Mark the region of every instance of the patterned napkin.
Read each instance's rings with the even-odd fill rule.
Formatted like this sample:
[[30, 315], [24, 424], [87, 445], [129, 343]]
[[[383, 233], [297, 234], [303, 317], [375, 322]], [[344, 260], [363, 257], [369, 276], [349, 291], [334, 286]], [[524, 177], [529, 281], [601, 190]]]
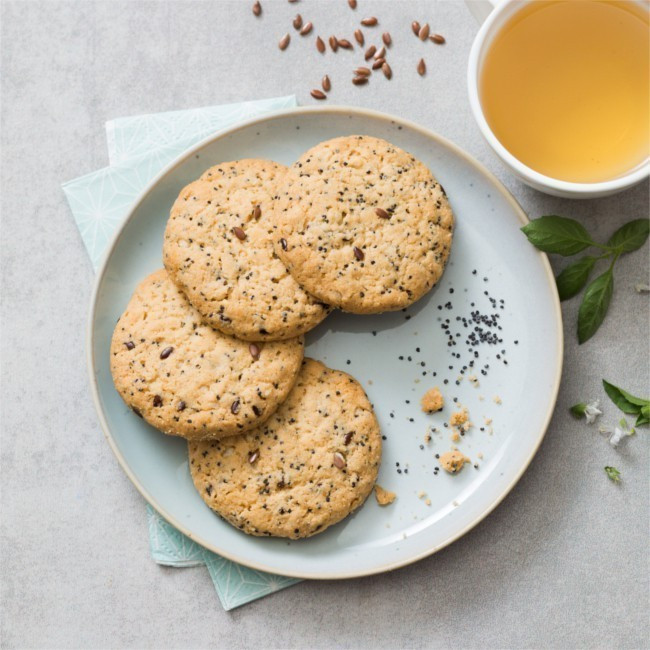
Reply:
[[[239, 121], [272, 111], [297, 106], [295, 96], [288, 96], [248, 102], [116, 119], [106, 124], [110, 166], [66, 183], [62, 187], [93, 265], [96, 270], [106, 246], [140, 192], [162, 168], [195, 143], [214, 132]], [[206, 565], [224, 609], [229, 610], [294, 584], [297, 580], [248, 569], [208, 551], [185, 536], [165, 521], [150, 505], [146, 505], [152, 559], [159, 564], [176, 567]]]

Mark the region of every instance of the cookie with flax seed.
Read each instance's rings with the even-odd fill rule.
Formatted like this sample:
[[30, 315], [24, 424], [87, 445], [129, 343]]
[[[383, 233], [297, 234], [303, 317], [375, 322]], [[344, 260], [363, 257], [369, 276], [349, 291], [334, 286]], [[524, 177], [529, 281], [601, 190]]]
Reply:
[[153, 426], [168, 434], [185, 437], [191, 440], [220, 438], [244, 432], [261, 424], [271, 416], [288, 395], [299, 372], [303, 356], [303, 341], [301, 337], [275, 342], [249, 343], [224, 334], [203, 323], [200, 315], [172, 281], [165, 270], [158, 270], [140, 283], [115, 327], [110, 348], [110, 367], [116, 389], [129, 407]]
[[273, 536], [297, 539], [311, 536], [340, 521], [363, 503], [374, 487], [381, 458], [381, 437], [376, 416], [361, 385], [348, 374], [328, 368], [319, 362], [306, 358], [295, 384], [287, 399], [266, 423], [243, 435], [220, 441], [189, 442], [190, 471], [196, 488], [209, 507], [234, 526], [249, 534], [260, 536]]
[[276, 252], [299, 284], [308, 292], [326, 303], [352, 313], [375, 313], [405, 308], [419, 299], [437, 283], [443, 272], [451, 247], [454, 218], [444, 190], [424, 164], [405, 151], [384, 140], [368, 136], [354, 135], [322, 142], [302, 155], [286, 174], [273, 204], [277, 228], [273, 239]]
[[273, 228], [270, 205], [278, 183], [287, 171], [284, 166], [268, 160], [247, 159], [219, 164], [207, 170], [200, 178], [183, 189], [172, 207], [164, 236], [163, 253], [164, 265], [174, 280], [202, 315], [205, 322], [224, 333], [246, 340], [282, 340], [296, 337], [315, 327], [330, 311], [330, 307], [309, 294], [300, 287], [274, 252], [272, 242]]

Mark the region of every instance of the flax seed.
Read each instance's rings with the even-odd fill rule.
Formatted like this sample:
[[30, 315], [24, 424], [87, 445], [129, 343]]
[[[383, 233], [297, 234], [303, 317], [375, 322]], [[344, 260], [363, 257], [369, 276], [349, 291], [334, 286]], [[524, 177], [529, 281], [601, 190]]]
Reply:
[[287, 48], [290, 42], [290, 36], [287, 32], [280, 40], [278, 44], [279, 49], [283, 51]]
[[318, 100], [322, 100], [326, 99], [326, 95], [321, 90], [317, 89], [313, 89], [310, 94], [313, 98]]

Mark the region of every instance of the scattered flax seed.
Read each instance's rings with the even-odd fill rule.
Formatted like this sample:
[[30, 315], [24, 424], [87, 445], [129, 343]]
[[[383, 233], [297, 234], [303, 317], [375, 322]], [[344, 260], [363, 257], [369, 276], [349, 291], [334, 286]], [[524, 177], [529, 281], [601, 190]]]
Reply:
[[320, 36], [316, 38], [316, 47], [319, 53], [323, 54], [324, 52], [325, 54], [326, 47], [324, 42]]
[[256, 204], [253, 209], [252, 215], [254, 219], [258, 220], [261, 216], [261, 208], [259, 204]]
[[280, 40], [278, 44], [279, 49], [283, 51], [287, 48], [290, 42], [290, 36], [287, 32]]
[[375, 54], [377, 50], [376, 46], [372, 45], [366, 50], [366, 51], [364, 56], [366, 61], [373, 57]]
[[371, 75], [371, 71], [369, 68], [365, 67], [359, 67], [354, 70], [355, 75], [360, 76], [369, 76]]
[[336, 52], [338, 49], [338, 41], [336, 37], [334, 36], [330, 36], [329, 39], [329, 44], [333, 52]]
[[422, 41], [425, 41], [429, 37], [430, 29], [428, 22], [427, 24], [423, 25], [420, 30], [418, 34], [418, 38]]
[[163, 360], [167, 359], [172, 353], [174, 350], [174, 346], [169, 346], [171, 347], [166, 347], [160, 354], [160, 359]]
[[355, 39], [360, 46], [363, 46], [365, 42], [365, 39], [363, 34], [361, 30], [360, 29], [356, 29], [354, 33], [354, 35]]
[[502, 403], [502, 399], [497, 395], [496, 394], [493, 398], [494, 403], [499, 405]]
[[378, 24], [378, 20], [375, 16], [367, 18], [361, 20], [361, 24], [364, 26], [369, 27], [375, 26]]
[[311, 32], [313, 28], [313, 24], [311, 22], [307, 22], [302, 28], [300, 31], [300, 35], [303, 36], [307, 35]]
[[442, 410], [444, 406], [444, 399], [438, 387], [434, 387], [426, 392], [421, 399], [421, 403], [422, 411], [429, 414]]
[[329, 92], [331, 89], [331, 83], [330, 79], [328, 75], [324, 75], [321, 82], [322, 87], [325, 92]]
[[236, 399], [231, 405], [230, 409], [233, 414], [237, 414], [240, 410], [240, 400]]
[[333, 456], [333, 463], [336, 467], [340, 469], [344, 469], [346, 466], [346, 460], [344, 456], [339, 452], [335, 452]]
[[349, 40], [345, 39], [337, 39], [338, 43], [338, 44], [341, 48], [348, 49], [353, 49], [353, 45], [352, 44]]
[[357, 0], [348, 0], [348, 4], [351, 9], [353, 9], [353, 10], [357, 8]]
[[420, 23], [417, 21], [413, 21], [411, 25], [412, 32], [413, 32], [415, 36], [418, 36], [421, 28]]
[[379, 51], [378, 50], [374, 56], [375, 60], [381, 58], [385, 58], [386, 54], [386, 48], [383, 46]]
[[257, 17], [261, 16], [262, 10], [262, 9], [261, 5], [259, 1], [256, 1], [253, 5], [252, 10], [253, 14]]
[[233, 234], [241, 241], [244, 241], [246, 238], [246, 234], [244, 230], [242, 228], [238, 227], [233, 227], [232, 230]]
[[310, 93], [313, 98], [318, 100], [322, 100], [326, 99], [326, 95], [321, 90], [317, 89], [313, 89]]
[[302, 16], [299, 14], [297, 14], [294, 19], [293, 21], [293, 25], [294, 29], [299, 30], [301, 29], [303, 22]]
[[[461, 471], [465, 463], [469, 463], [472, 461], [457, 449], [454, 449], [445, 453], [440, 456], [440, 464], [444, 470], [451, 474], [455, 474]], [[457, 505], [455, 501], [453, 505]]]
[[382, 67], [382, 66], [385, 62], [385, 59], [381, 58], [373, 62], [372, 67], [373, 70], [376, 70]]
[[253, 464], [258, 460], [259, 456], [259, 450], [255, 450], [250, 454], [248, 458], [248, 463]]
[[446, 39], [441, 35], [439, 34], [435, 34], [430, 37], [431, 41], [437, 44], [441, 45], [446, 43]]
[[389, 505], [394, 502], [396, 498], [396, 493], [386, 490], [377, 484], [375, 484], [374, 489], [377, 502], [380, 506], [385, 506]]
[[422, 57], [417, 66], [417, 71], [420, 76], [424, 76], [426, 73], [426, 65], [425, 61]]
[[[368, 77], [364, 76], [357, 76], [352, 79], [352, 83], [357, 86], [366, 84], [368, 81]], [[358, 257], [356, 251], [360, 249], [355, 248], [355, 257], [357, 257], [357, 259], [363, 259], [362, 257]]]
[[382, 40], [384, 44], [386, 47], [390, 47], [392, 43], [392, 38], [389, 32], [384, 32], [382, 35]]
[[249, 351], [253, 359], [257, 360], [258, 358], [259, 360], [260, 352], [261, 352], [260, 348], [257, 344], [253, 343], [249, 344]]
[[391, 215], [389, 212], [381, 208], [377, 208], [376, 207], [375, 212], [380, 218], [385, 219], [390, 219]]
[[387, 79], [391, 79], [392, 77], [392, 70], [390, 66], [386, 61], [382, 65], [382, 71]]

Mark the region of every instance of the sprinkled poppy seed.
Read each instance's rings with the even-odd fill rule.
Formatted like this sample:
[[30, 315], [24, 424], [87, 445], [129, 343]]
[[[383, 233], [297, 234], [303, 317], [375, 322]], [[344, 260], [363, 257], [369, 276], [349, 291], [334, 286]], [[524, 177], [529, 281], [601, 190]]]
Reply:
[[155, 395], [153, 399], [153, 405], [154, 407], [158, 407], [162, 406], [163, 402], [163, 400], [161, 396], [159, 395]]
[[345, 435], [344, 444], [347, 445], [350, 443], [350, 442], [353, 436], [353, 432], [349, 432]]
[[131, 350], [135, 348], [135, 344], [131, 341], [125, 341], [124, 344], [127, 350]]
[[162, 360], [166, 359], [171, 355], [174, 350], [174, 346], [170, 346], [166, 348], [160, 353], [160, 359], [163, 359]]

